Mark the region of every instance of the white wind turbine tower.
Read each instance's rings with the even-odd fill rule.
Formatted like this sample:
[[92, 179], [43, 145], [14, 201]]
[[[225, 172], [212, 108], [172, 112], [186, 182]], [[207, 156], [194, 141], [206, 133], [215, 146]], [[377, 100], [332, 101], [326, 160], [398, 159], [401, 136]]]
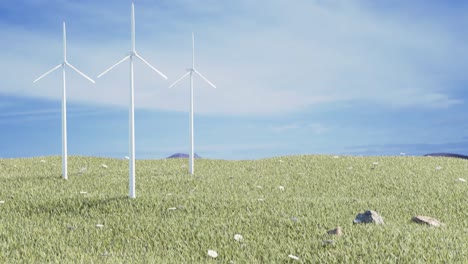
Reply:
[[64, 21], [63, 24], [63, 62], [50, 70], [32, 82], [34, 83], [61, 67], [62, 69], [63, 82], [62, 99], [62, 175], [64, 179], [68, 179], [67, 170], [67, 125], [66, 120], [67, 122], [66, 113], [66, 76], [65, 69], [67, 65], [69, 67], [79, 74], [91, 82], [95, 84], [94, 80], [87, 76], [81, 72], [67, 61], [66, 35], [66, 26]]
[[135, 45], [135, 26], [134, 7], [134, 3], [132, 0], [131, 13], [131, 43], [132, 49], [128, 55], [118, 62], [106, 70], [97, 77], [100, 78], [111, 70], [115, 67], [127, 60], [131, 61], [130, 62], [130, 94], [129, 117], [129, 146], [130, 150], [129, 167], [129, 198], [136, 198], [135, 189], [135, 147], [134, 124], [134, 68], [133, 63], [134, 57], [140, 60], [165, 79], [167, 79], [167, 77], [157, 69], [150, 64], [136, 52]]
[[192, 67], [187, 69], [187, 73], [186, 73], [172, 84], [168, 87], [171, 88], [183, 79], [189, 75], [190, 75], [190, 125], [189, 123], [190, 129], [190, 143], [189, 166], [189, 173], [194, 175], [194, 133], [193, 110], [193, 77], [194, 73], [198, 75], [211, 86], [216, 89], [216, 86], [202, 75], [202, 74], [195, 69], [194, 43], [194, 35], [192, 32]]

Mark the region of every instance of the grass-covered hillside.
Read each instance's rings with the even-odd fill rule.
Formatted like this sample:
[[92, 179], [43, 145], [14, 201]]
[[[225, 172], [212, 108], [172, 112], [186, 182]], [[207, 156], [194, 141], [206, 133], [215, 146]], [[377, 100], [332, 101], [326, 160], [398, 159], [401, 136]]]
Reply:
[[[137, 161], [136, 199], [128, 199], [128, 160], [81, 157], [69, 157], [69, 181], [61, 179], [61, 157], [43, 157], [27, 159], [0, 159], [0, 263], [260, 263], [468, 263], [468, 184], [458, 178], [468, 180], [468, 160], [422, 157], [363, 157], [293, 156], [251, 161], [195, 160], [195, 176], [187, 174], [187, 159]], [[366, 210], [375, 210], [383, 217], [385, 225], [353, 225], [355, 215]], [[411, 222], [411, 218], [416, 215], [431, 216], [443, 222], [445, 226], [431, 227]], [[341, 225], [344, 234], [340, 236], [328, 235], [326, 231]], [[208, 255], [208, 250], [216, 251], [218, 255], [215, 259]]]

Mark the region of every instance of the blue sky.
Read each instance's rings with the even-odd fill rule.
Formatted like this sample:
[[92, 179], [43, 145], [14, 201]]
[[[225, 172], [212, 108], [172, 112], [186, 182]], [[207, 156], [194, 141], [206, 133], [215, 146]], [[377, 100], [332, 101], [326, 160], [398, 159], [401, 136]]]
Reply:
[[[468, 154], [468, 17], [467, 1], [343, 0], [249, 1], [135, 0], [137, 51], [170, 78], [166, 82], [140, 62], [135, 65], [136, 157], [140, 159], [165, 157], [177, 152], [188, 152], [188, 122], [189, 80], [172, 89], [167, 88], [191, 64], [191, 32], [195, 32], [196, 67], [219, 88], [213, 89], [200, 79], [195, 78], [195, 151], [203, 157], [225, 159], [253, 159], [283, 155], [302, 154], [373, 155], [419, 155], [431, 152], [451, 152]], [[0, 23], [2, 59], [0, 63], [0, 158], [61, 155], [61, 74], [56, 72], [34, 84], [33, 80], [62, 61], [62, 20], [67, 22], [68, 61], [96, 80], [94, 85], [72, 72], [67, 72], [68, 128], [69, 155], [107, 156], [121, 158], [128, 154], [128, 131], [129, 75], [126, 63], [98, 80], [96, 76], [130, 51], [130, 1], [88, 0], [83, 1], [57, 0], [50, 1], [20, 0], [0, 2]]]

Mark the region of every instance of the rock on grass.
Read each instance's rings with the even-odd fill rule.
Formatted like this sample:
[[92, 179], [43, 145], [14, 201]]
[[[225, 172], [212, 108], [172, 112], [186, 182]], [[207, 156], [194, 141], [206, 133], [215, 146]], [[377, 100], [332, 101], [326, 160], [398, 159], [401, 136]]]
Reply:
[[445, 225], [446, 224], [444, 224], [438, 220], [434, 218], [426, 216], [416, 216], [412, 218], [412, 221], [417, 223], [424, 224], [431, 226], [437, 227]]
[[375, 211], [371, 210], [368, 210], [363, 213], [358, 213], [358, 214], [353, 222], [355, 224], [367, 223], [384, 224], [383, 218]]
[[335, 227], [337, 228], [327, 231], [327, 234], [339, 236], [343, 235], [343, 232], [341, 227]]

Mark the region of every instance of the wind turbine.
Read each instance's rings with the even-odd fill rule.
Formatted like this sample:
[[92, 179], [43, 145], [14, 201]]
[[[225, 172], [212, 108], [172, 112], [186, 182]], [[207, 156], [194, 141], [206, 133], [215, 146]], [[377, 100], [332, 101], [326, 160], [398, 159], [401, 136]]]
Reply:
[[193, 108], [193, 77], [194, 73], [201, 77], [207, 83], [214, 88], [216, 88], [216, 86], [206, 78], [198, 71], [195, 68], [194, 42], [194, 35], [192, 31], [192, 67], [186, 69], [188, 73], [186, 73], [172, 84], [168, 87], [171, 88], [181, 81], [181, 80], [190, 75], [190, 124], [189, 122], [190, 130], [190, 143], [189, 166], [189, 173], [194, 175], [194, 141]]
[[63, 82], [62, 99], [62, 175], [64, 179], [68, 179], [67, 170], [67, 135], [66, 100], [66, 73], [65, 69], [67, 65], [69, 67], [73, 70], [91, 82], [95, 84], [95, 81], [81, 72], [67, 61], [67, 57], [66, 34], [66, 25], [63, 21], [63, 62], [50, 70], [32, 82], [34, 83], [61, 67], [62, 69]]
[[111, 70], [115, 67], [127, 60], [131, 61], [130, 62], [130, 94], [129, 117], [129, 146], [130, 150], [129, 165], [129, 198], [136, 198], [135, 189], [135, 147], [134, 124], [134, 67], [133, 65], [134, 57], [140, 60], [165, 79], [168, 79], [164, 74], [150, 64], [136, 52], [135, 45], [135, 28], [134, 5], [134, 1], [132, 1], [131, 12], [131, 45], [132, 49], [128, 55], [118, 62], [106, 70], [97, 77], [100, 78]]

